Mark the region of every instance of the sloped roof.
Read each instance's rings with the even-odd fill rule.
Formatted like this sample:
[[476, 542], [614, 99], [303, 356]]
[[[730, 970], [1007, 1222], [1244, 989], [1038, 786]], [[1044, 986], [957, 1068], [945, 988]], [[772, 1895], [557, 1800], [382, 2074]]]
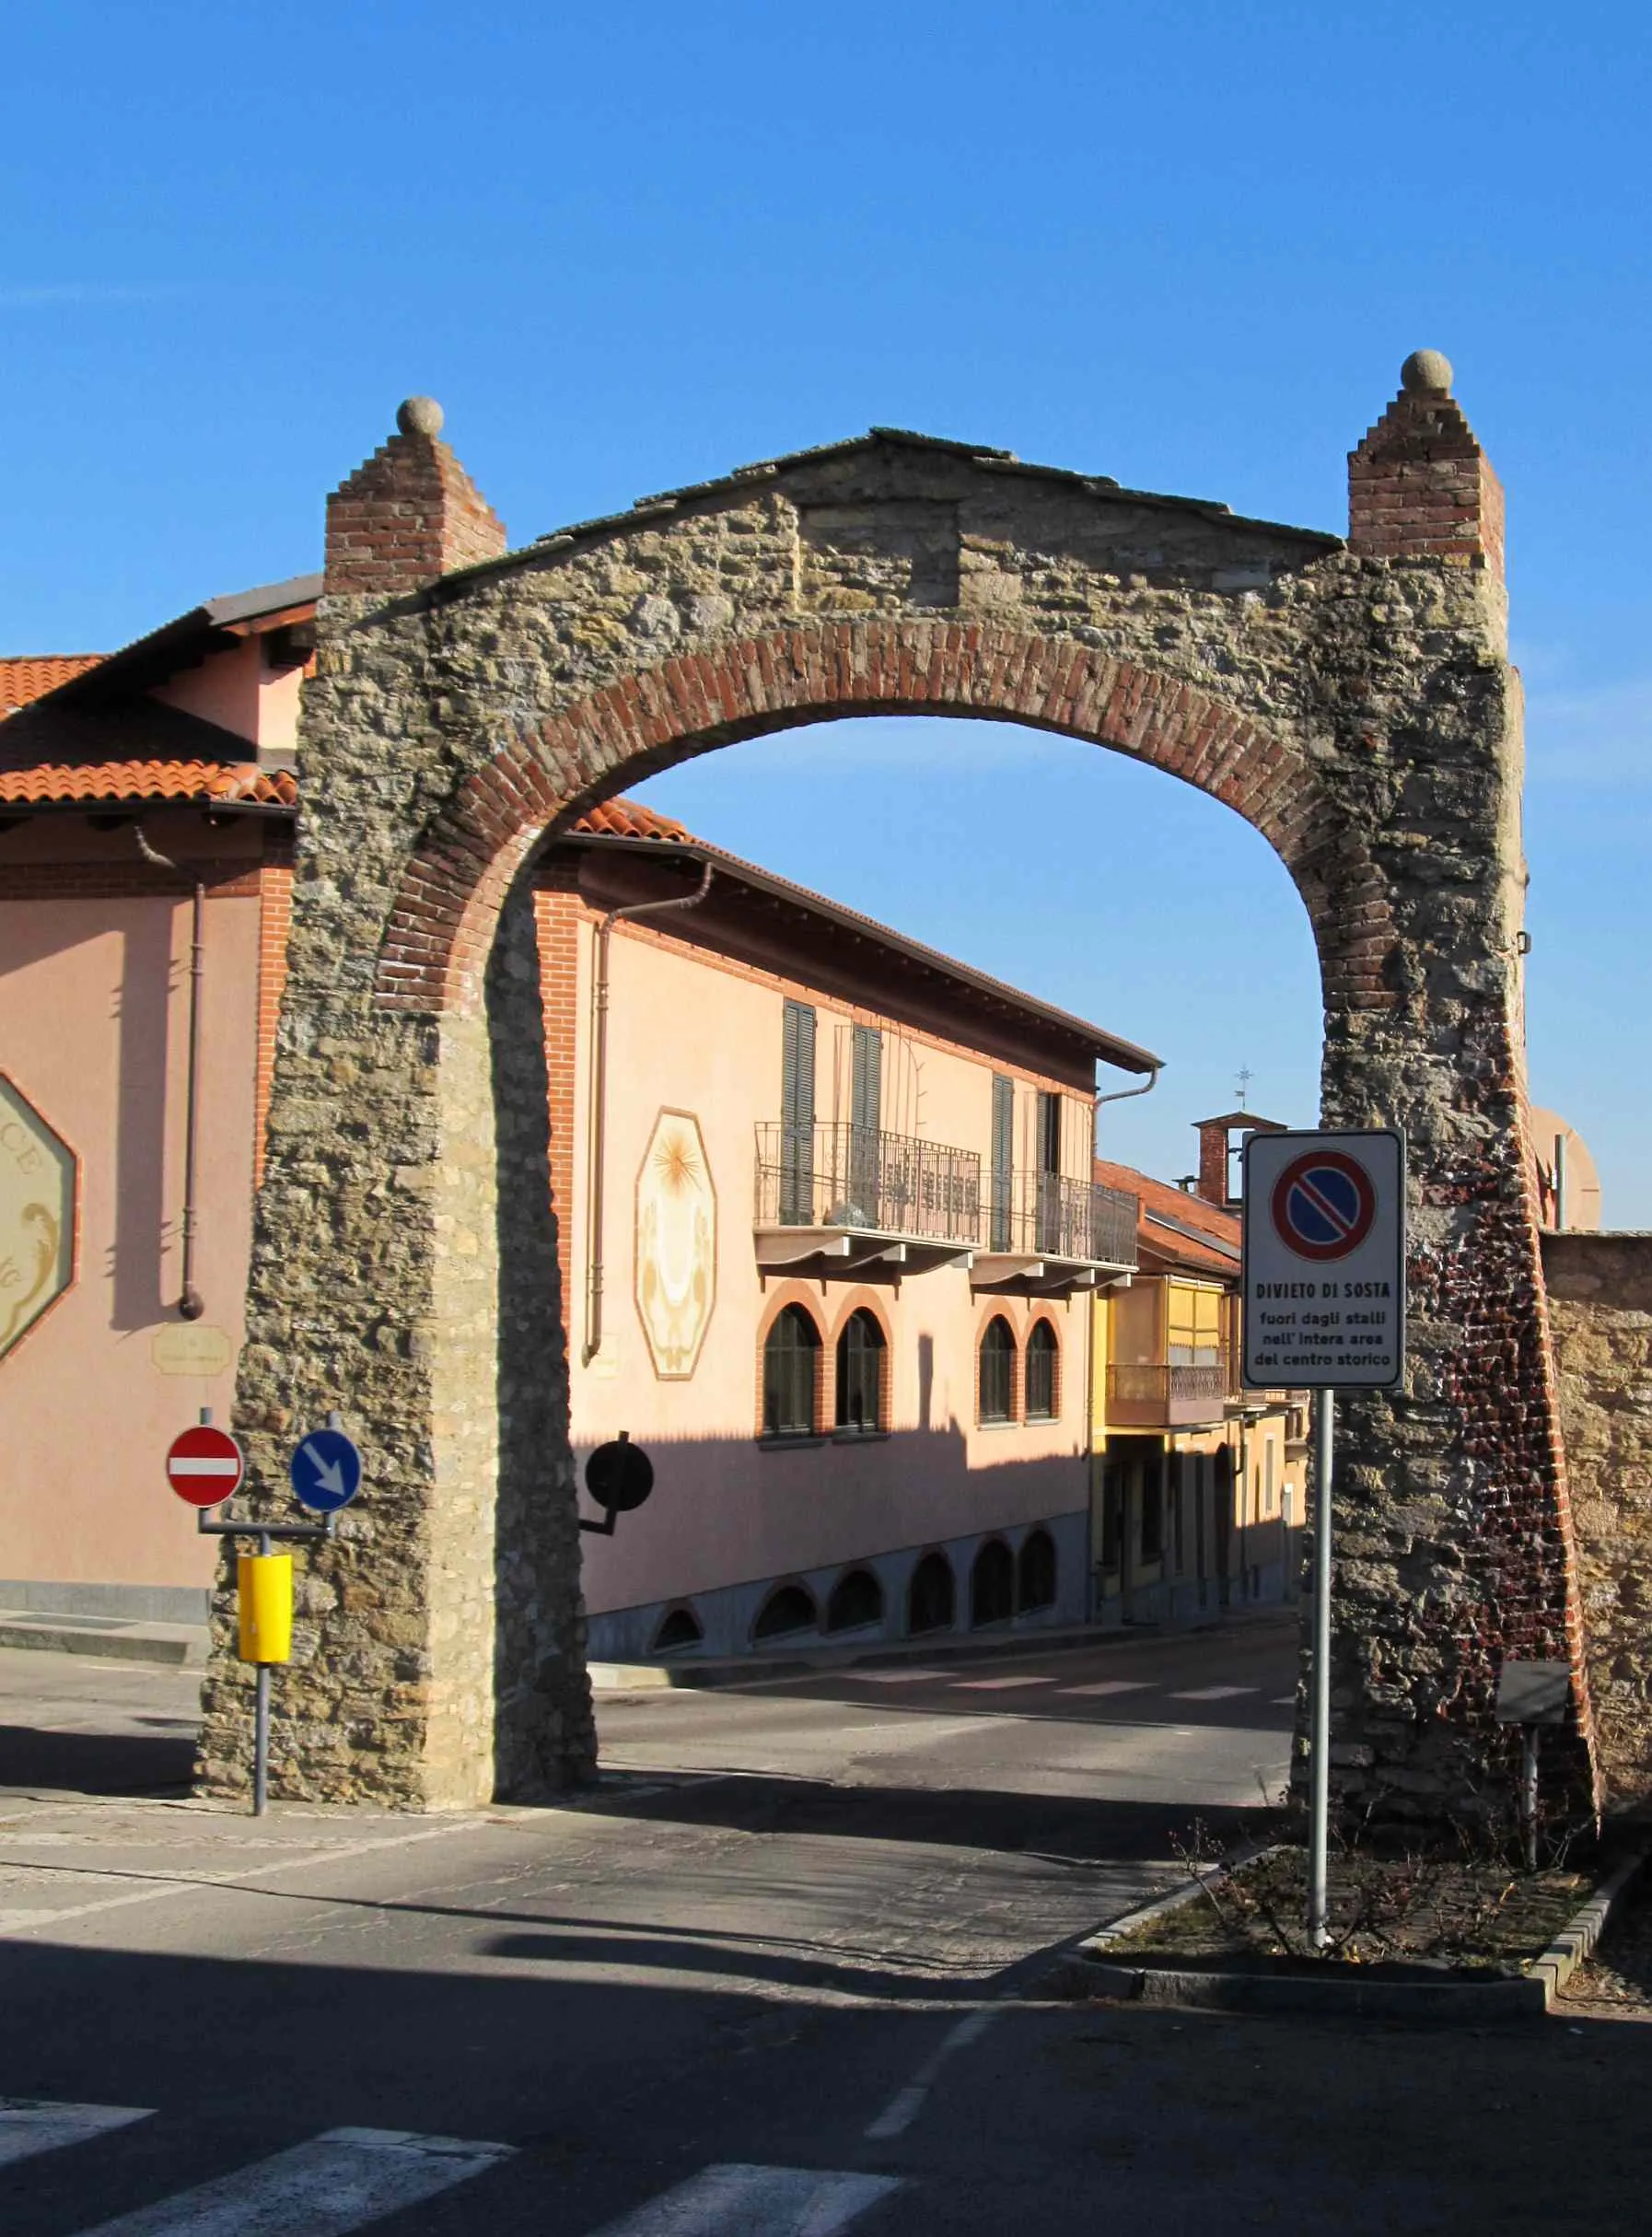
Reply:
[[[1137, 1076], [1162, 1069], [1162, 1059], [1146, 1050], [889, 926], [873, 918], [707, 843], [631, 800], [611, 800], [588, 812], [561, 835], [564, 838], [622, 846], [639, 841], [669, 845], [690, 860], [711, 865], [738, 884], [794, 907], [886, 950], [988, 1002], [1051, 1026], [1099, 1060]], [[652, 828], [615, 833], [599, 821], [616, 809], [628, 819], [646, 818]]]
[[0, 719], [34, 702], [101, 661], [102, 654], [79, 654], [72, 655], [40, 655], [0, 658]]
[[8, 718], [0, 728], [0, 806], [59, 807], [88, 802], [156, 801], [245, 802], [289, 810], [297, 803], [297, 786], [290, 774], [262, 771], [249, 757], [246, 740], [213, 723], [151, 699], [137, 698], [120, 707], [68, 705], [54, 693]]
[[1137, 1194], [1139, 1201], [1137, 1248], [1160, 1266], [1232, 1279], [1239, 1272], [1240, 1236], [1239, 1216], [1138, 1171], [1110, 1160], [1096, 1159], [1093, 1171], [1097, 1182]]
[[55, 687], [53, 696], [68, 704], [104, 700], [142, 691], [217, 651], [231, 650], [244, 636], [311, 617], [322, 589], [323, 576], [312, 573], [209, 600], [101, 658]]

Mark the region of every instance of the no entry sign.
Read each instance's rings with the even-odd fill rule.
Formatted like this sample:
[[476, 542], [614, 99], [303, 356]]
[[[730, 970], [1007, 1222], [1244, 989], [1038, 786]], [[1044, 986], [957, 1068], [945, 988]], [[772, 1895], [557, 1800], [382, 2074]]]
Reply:
[[1373, 1130], [1340, 1133], [1257, 1133], [1245, 1142], [1242, 1254], [1243, 1381], [1251, 1387], [1393, 1387], [1402, 1380], [1404, 1361], [1404, 1143], [1397, 1131]]
[[176, 1438], [167, 1453], [166, 1470], [169, 1486], [180, 1497], [198, 1508], [213, 1507], [229, 1498], [239, 1486], [246, 1463], [239, 1445], [231, 1435], [213, 1426], [202, 1425], [186, 1429]]

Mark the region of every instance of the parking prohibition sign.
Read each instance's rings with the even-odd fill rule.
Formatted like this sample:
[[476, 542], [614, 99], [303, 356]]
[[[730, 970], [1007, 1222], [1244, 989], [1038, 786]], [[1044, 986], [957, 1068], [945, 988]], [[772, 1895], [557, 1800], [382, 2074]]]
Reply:
[[1404, 1143], [1397, 1131], [1256, 1133], [1245, 1142], [1241, 1283], [1243, 1301], [1243, 1381], [1250, 1387], [1297, 1388], [1392, 1387], [1402, 1380], [1404, 1360]]

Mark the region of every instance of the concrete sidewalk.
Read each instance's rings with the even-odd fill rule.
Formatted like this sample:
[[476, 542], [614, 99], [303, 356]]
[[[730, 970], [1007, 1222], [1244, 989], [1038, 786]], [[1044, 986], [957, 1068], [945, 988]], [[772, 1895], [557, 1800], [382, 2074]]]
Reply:
[[159, 1623], [129, 1618], [29, 1610], [0, 1610], [0, 1648], [87, 1655], [108, 1660], [145, 1661], [167, 1666], [202, 1668], [205, 1663], [208, 1634], [205, 1625]]

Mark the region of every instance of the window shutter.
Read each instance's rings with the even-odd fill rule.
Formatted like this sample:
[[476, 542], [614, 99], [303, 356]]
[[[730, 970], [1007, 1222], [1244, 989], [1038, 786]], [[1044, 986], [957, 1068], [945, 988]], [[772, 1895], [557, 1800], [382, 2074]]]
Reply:
[[876, 1132], [879, 1127], [881, 1101], [881, 1034], [878, 1028], [856, 1025], [853, 1030], [851, 1122], [857, 1130]]
[[994, 1076], [992, 1085], [992, 1159], [990, 1248], [1006, 1252], [1010, 1246], [1014, 1107], [1014, 1081], [1006, 1076]]
[[816, 1060], [816, 1012], [812, 1007], [788, 1000], [785, 1003], [783, 1031], [781, 1223], [812, 1225], [813, 1169]]

